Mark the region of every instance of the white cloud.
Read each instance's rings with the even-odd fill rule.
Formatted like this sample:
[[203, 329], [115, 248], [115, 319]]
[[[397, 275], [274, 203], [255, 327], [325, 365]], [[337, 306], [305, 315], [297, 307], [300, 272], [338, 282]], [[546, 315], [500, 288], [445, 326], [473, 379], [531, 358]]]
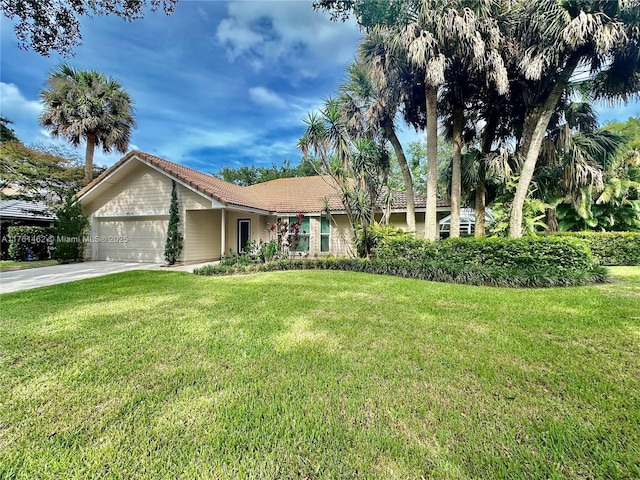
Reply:
[[264, 87], [254, 87], [249, 89], [249, 95], [252, 101], [257, 104], [268, 107], [279, 108], [283, 108], [287, 106], [286, 101], [280, 96], [276, 93]]
[[30, 117], [37, 118], [40, 114], [43, 108], [39, 101], [26, 99], [16, 84], [0, 82], [0, 103], [2, 115], [12, 120], [17, 119]]
[[294, 68], [300, 78], [309, 78], [317, 76], [321, 69], [345, 63], [355, 56], [357, 45], [361, 36], [354, 21], [343, 22], [331, 22], [326, 14], [312, 10], [312, 2], [297, 1], [293, 2], [231, 2], [228, 7], [228, 17], [219, 22], [216, 34], [217, 41], [226, 48], [227, 54], [231, 62], [243, 56], [256, 70], [280, 63]]

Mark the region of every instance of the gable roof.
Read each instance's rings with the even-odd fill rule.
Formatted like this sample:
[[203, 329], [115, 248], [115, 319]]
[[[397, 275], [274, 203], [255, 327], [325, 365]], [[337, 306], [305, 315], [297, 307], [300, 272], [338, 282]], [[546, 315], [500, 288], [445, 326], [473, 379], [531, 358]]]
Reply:
[[[152, 166], [184, 184], [189, 186], [206, 196], [218, 200], [227, 205], [256, 209], [274, 213], [319, 213], [325, 209], [327, 201], [331, 211], [341, 211], [345, 209], [331, 176], [298, 177], [278, 179], [246, 187], [242, 187], [215, 177], [144, 152], [131, 151], [80, 191], [77, 195], [79, 199], [98, 186], [118, 169], [131, 160], [137, 159]], [[392, 209], [406, 209], [406, 192], [393, 191]], [[415, 195], [415, 208], [426, 208], [426, 196]], [[446, 201], [438, 200], [437, 207], [449, 206]]]
[[208, 197], [220, 200], [222, 203], [264, 210], [264, 206], [244, 188], [198, 171], [141, 151], [131, 151], [121, 159], [86, 186], [76, 195], [79, 199], [98, 185], [115, 171], [129, 161], [136, 158], [153, 166], [184, 184], [188, 185]]

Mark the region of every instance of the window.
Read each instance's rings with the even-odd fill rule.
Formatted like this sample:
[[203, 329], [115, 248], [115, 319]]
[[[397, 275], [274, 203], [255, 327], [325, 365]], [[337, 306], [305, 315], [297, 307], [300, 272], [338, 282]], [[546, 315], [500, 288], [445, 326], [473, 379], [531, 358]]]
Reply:
[[[309, 217], [303, 217], [301, 221], [299, 221], [297, 217], [289, 217], [289, 222], [290, 250], [298, 252], [305, 252], [309, 251], [310, 237], [310, 226]], [[300, 226], [298, 233], [298, 241], [296, 246], [291, 229], [291, 225], [300, 222]]]
[[321, 242], [320, 249], [321, 252], [330, 252], [330, 223], [329, 218], [321, 217], [321, 221], [320, 242]]

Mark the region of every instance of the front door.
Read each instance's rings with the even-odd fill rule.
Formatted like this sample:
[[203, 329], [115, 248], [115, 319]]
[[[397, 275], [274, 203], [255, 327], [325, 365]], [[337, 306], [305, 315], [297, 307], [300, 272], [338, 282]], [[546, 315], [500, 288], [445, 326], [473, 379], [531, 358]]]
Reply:
[[237, 247], [237, 252], [241, 252], [246, 250], [247, 244], [250, 239], [250, 219], [239, 219], [237, 222], [237, 238], [238, 242]]

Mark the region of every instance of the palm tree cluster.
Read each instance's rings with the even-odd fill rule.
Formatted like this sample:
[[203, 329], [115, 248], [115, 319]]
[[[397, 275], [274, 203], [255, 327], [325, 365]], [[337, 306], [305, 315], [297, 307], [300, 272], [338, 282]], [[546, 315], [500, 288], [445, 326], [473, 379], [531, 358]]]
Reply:
[[[438, 126], [442, 124], [453, 145], [453, 158], [448, 177], [452, 211], [451, 236], [458, 236], [461, 200], [465, 194], [476, 204], [476, 219], [484, 220], [484, 205], [499, 192], [508, 196], [509, 235], [516, 238], [523, 234], [525, 203], [543, 192], [557, 201], [569, 201], [577, 209], [585, 205], [587, 194], [604, 189], [603, 175], [621, 142], [615, 135], [598, 131], [587, 101], [576, 102], [577, 88], [587, 100], [625, 101], [640, 94], [640, 0], [555, 0], [411, 0], [406, 2], [357, 0], [349, 1], [317, 0], [313, 7], [331, 12], [333, 19], [344, 19], [353, 13], [365, 34], [356, 64], [350, 67], [348, 86], [340, 89], [353, 101], [343, 104], [344, 122], [376, 130], [380, 138], [392, 144], [404, 175], [402, 147], [394, 142], [396, 120], [426, 131], [427, 159], [427, 205], [425, 237], [435, 239], [438, 233], [436, 213]], [[404, 179], [409, 193], [412, 184], [408, 167]], [[482, 222], [476, 227], [476, 235], [485, 234]], [[367, 132], [362, 128], [353, 132], [359, 135]], [[575, 80], [582, 79], [578, 88]]]

